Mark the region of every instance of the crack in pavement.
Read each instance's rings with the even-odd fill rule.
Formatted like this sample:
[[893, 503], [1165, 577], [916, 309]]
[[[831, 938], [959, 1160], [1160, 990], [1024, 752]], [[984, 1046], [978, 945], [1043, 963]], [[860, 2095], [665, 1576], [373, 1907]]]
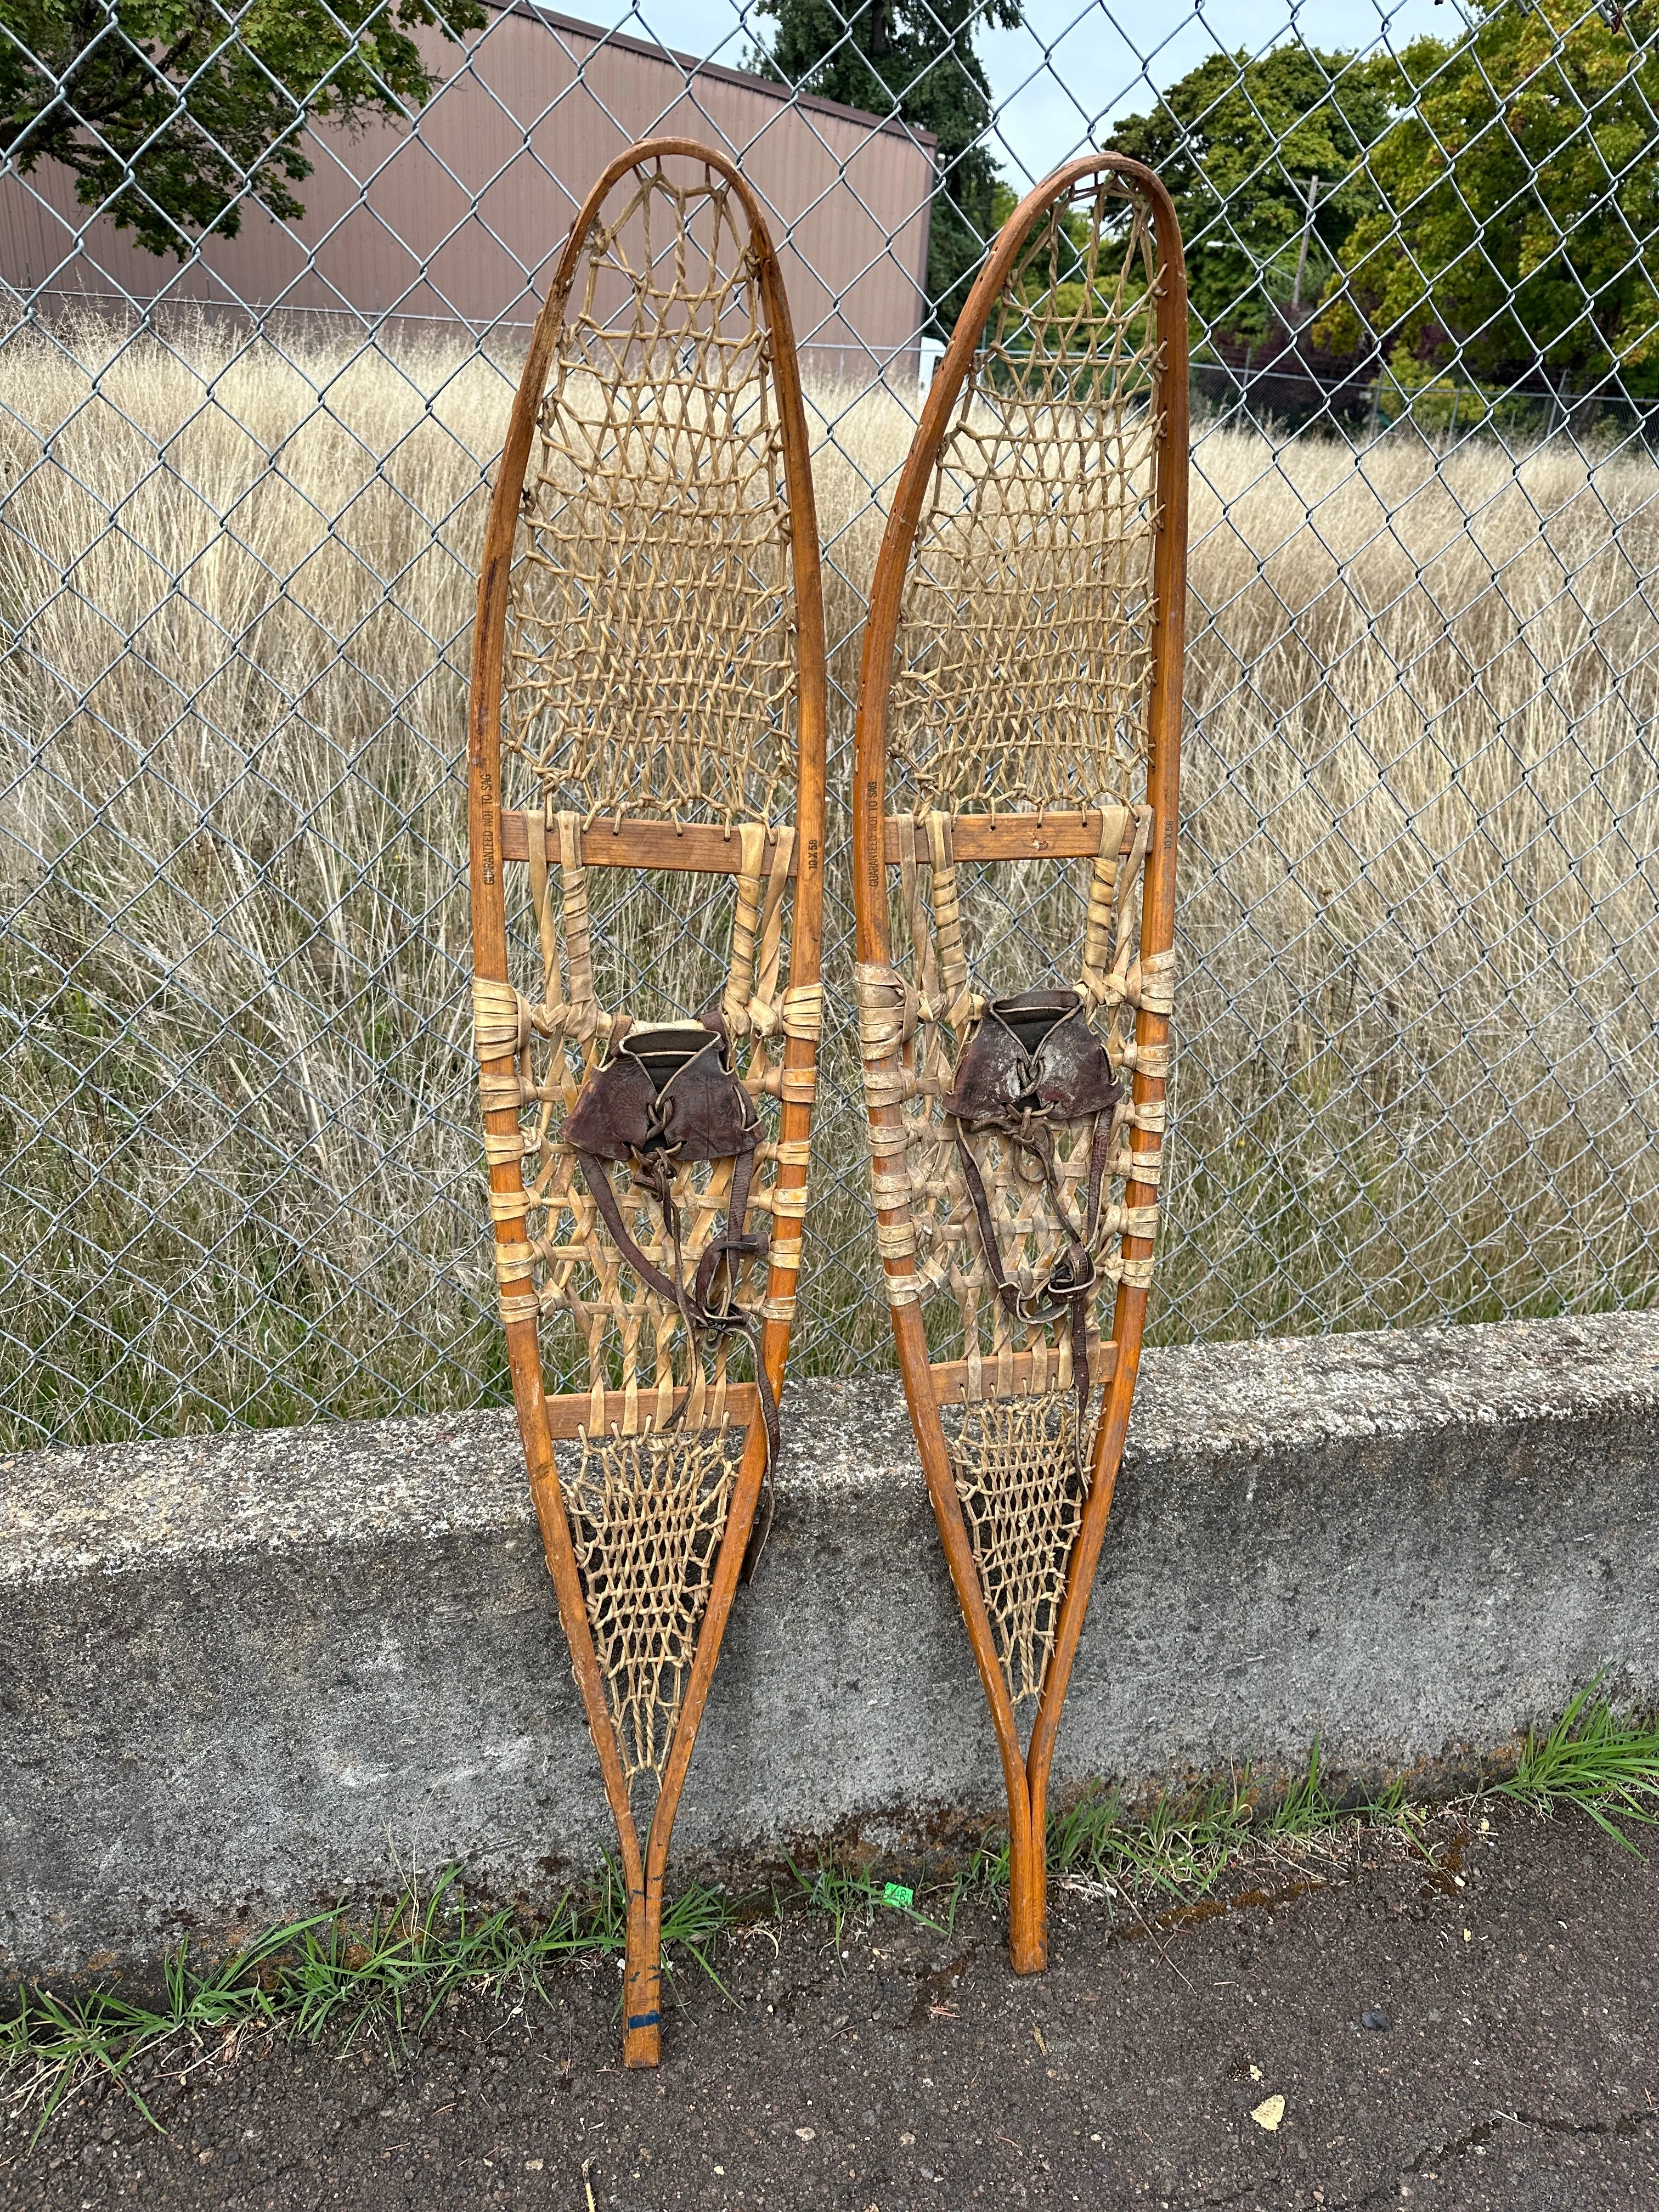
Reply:
[[1195, 2201], [1194, 2212], [1225, 2212], [1225, 2208], [1243, 2203], [1263, 2189], [1282, 2185], [1288, 2178], [1281, 2171], [1253, 2180], [1244, 2186], [1220, 2197], [1206, 2196]]
[[[1398, 2191], [1401, 2181], [1442, 2162], [1453, 2162], [1496, 2138], [1507, 2125], [1563, 2136], [1633, 2137], [1644, 2121], [1659, 2124], [1659, 2112], [1650, 2110], [1621, 2114], [1605, 2121], [1572, 2121], [1522, 2112], [1496, 2112], [1460, 2136], [1426, 2148], [1395, 2168], [1389, 2176], [1357, 2197], [1327, 2201], [1325, 2212], [1358, 2212]], [[1288, 2173], [1280, 2170], [1257, 2177], [1223, 2195], [1206, 2195], [1193, 2199], [1194, 2212], [1222, 2212], [1289, 2184]]]
[[1389, 2194], [1397, 2195], [1401, 2179], [1419, 2174], [1436, 2164], [1457, 2161], [1496, 2139], [1505, 2127], [1528, 2129], [1562, 2136], [1632, 2138], [1644, 2122], [1659, 2124], [1659, 2112], [1651, 2110], [1620, 2114], [1604, 2121], [1559, 2119], [1539, 2114], [1496, 2111], [1461, 2136], [1426, 2148], [1397, 2166], [1390, 2175], [1362, 2195], [1328, 2207], [1328, 2212], [1359, 2212]]
[[[847, 1925], [830, 1972], [822, 1923], [787, 1914], [719, 1960], [724, 1989], [685, 1977], [664, 2067], [655, 2078], [617, 2069], [615, 1984], [609, 1972], [549, 1972], [538, 1996], [516, 2004], [454, 1991], [413, 2044], [370, 2033], [314, 2048], [290, 2037], [246, 2042], [234, 2063], [140, 2061], [132, 2079], [168, 2132], [158, 2139], [113, 2084], [88, 2081], [31, 2154], [25, 2118], [0, 2116], [0, 2199], [9, 2212], [75, 2212], [86, 2201], [141, 2196], [145, 2212], [251, 2212], [328, 2200], [346, 2212], [471, 2212], [487, 2166], [492, 2212], [546, 2212], [551, 2173], [593, 2157], [597, 2212], [722, 2212], [740, 2203], [853, 2212], [963, 2200], [963, 2128], [982, 2131], [988, 2197], [1011, 2158], [1030, 2212], [1067, 2212], [1074, 2203], [1169, 2202], [1197, 2212], [1285, 2212], [1316, 2186], [1330, 2212], [1376, 2212], [1438, 2165], [1459, 2203], [1504, 2207], [1511, 2183], [1536, 2183], [1525, 2202], [1607, 2212], [1658, 2201], [1659, 1868], [1574, 1825], [1493, 1811], [1477, 1830], [1455, 1813], [1434, 1827], [1436, 1866], [1372, 1833], [1350, 1863], [1241, 1867], [1229, 1893], [1109, 1920], [1106, 1885], [1055, 1884], [1050, 1973], [1033, 1982], [1009, 1975], [1000, 1903], [969, 1898], [948, 1930], [873, 1911]], [[1261, 2133], [1243, 2106], [1287, 2092], [1296, 2134]], [[1535, 2088], [1589, 2108], [1581, 2118], [1530, 2106]], [[1395, 2033], [1367, 2037], [1359, 2023], [1374, 2005]]]

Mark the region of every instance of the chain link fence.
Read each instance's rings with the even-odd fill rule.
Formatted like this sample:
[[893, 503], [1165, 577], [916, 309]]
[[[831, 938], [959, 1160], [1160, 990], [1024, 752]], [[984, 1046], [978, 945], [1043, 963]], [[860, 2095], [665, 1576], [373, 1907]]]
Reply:
[[[1649, 1299], [1659, 1212], [1659, 21], [1646, 4], [1258, 0], [1144, 19], [1093, 0], [794, 0], [641, 4], [614, 30], [463, 0], [406, 11], [294, 0], [281, 54], [232, 0], [191, 0], [167, 50], [143, 0], [105, 0], [78, 47], [57, 9], [10, 0], [0, 10], [0, 596], [7, 645], [0, 675], [0, 1422], [14, 1446], [501, 1401], [507, 1394], [488, 1267], [468, 1032], [463, 732], [475, 559], [526, 323], [576, 203], [608, 154], [658, 122], [737, 152], [774, 210], [811, 386], [833, 653], [832, 779], [848, 775], [863, 602], [884, 509], [944, 330], [1010, 194], [1082, 145], [1114, 143], [1154, 161], [1180, 198], [1193, 272], [1196, 410], [1176, 1164], [1154, 1316], [1161, 1340], [1584, 1310]], [[845, 1017], [830, 1051], [799, 1349], [819, 1373], [885, 1364]], [[827, 977], [845, 1008], [852, 927], [844, 853], [832, 865]]]

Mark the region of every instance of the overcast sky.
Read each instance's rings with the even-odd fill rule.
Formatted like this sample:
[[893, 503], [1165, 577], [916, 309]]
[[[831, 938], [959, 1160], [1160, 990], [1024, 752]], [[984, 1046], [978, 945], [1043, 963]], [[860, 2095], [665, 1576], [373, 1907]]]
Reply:
[[[1025, 0], [1026, 23], [1018, 31], [982, 33], [979, 42], [1000, 112], [999, 161], [1013, 183], [1035, 179], [1095, 138], [1114, 118], [1146, 107], [1153, 89], [1170, 83], [1216, 49], [1263, 51], [1297, 31], [1305, 42], [1329, 48], [1400, 46], [1419, 35], [1455, 36], [1463, 25], [1462, 0], [1202, 0], [1176, 13], [1144, 0]], [[559, 9], [699, 56], [741, 67], [752, 41], [745, 9], [734, 0], [551, 0]], [[1159, 18], [1173, 27], [1158, 32]]]

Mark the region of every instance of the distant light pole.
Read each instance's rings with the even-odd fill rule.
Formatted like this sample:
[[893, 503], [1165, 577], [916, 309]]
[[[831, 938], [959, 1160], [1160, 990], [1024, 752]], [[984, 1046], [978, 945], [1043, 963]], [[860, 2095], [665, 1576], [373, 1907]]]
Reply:
[[1298, 256], [1291, 307], [1292, 318], [1299, 313], [1310, 240], [1321, 179], [1316, 173], [1309, 179], [1304, 222], [1302, 226]]

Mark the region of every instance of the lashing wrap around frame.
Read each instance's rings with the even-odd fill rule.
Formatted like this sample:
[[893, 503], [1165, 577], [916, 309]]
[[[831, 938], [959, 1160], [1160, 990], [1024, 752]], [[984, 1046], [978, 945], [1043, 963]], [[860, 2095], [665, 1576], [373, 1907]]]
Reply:
[[793, 340], [779, 271], [757, 202], [728, 161], [685, 141], [641, 144], [609, 167], [578, 215], [536, 327], [501, 456], [481, 572], [471, 709], [470, 786], [475, 1030], [501, 1304], [528, 1470], [563, 1626], [617, 1832], [628, 1898], [624, 2063], [653, 2065], [659, 2054], [661, 1891], [673, 1820], [739, 1574], [759, 1540], [799, 1273], [819, 1028], [825, 674], [817, 535]]
[[901, 1365], [937, 1522], [977, 1662], [1004, 1769], [1011, 1832], [1011, 1951], [1021, 1972], [1046, 1961], [1043, 1850], [1048, 1770], [1124, 1442], [1152, 1273], [1170, 1044], [1186, 507], [1186, 307], [1180, 240], [1168, 193], [1139, 164], [1108, 154], [1072, 162], [1022, 202], [993, 247], [938, 370], [893, 501], [873, 583], [860, 688], [854, 827], [858, 1010], [880, 1255]]

